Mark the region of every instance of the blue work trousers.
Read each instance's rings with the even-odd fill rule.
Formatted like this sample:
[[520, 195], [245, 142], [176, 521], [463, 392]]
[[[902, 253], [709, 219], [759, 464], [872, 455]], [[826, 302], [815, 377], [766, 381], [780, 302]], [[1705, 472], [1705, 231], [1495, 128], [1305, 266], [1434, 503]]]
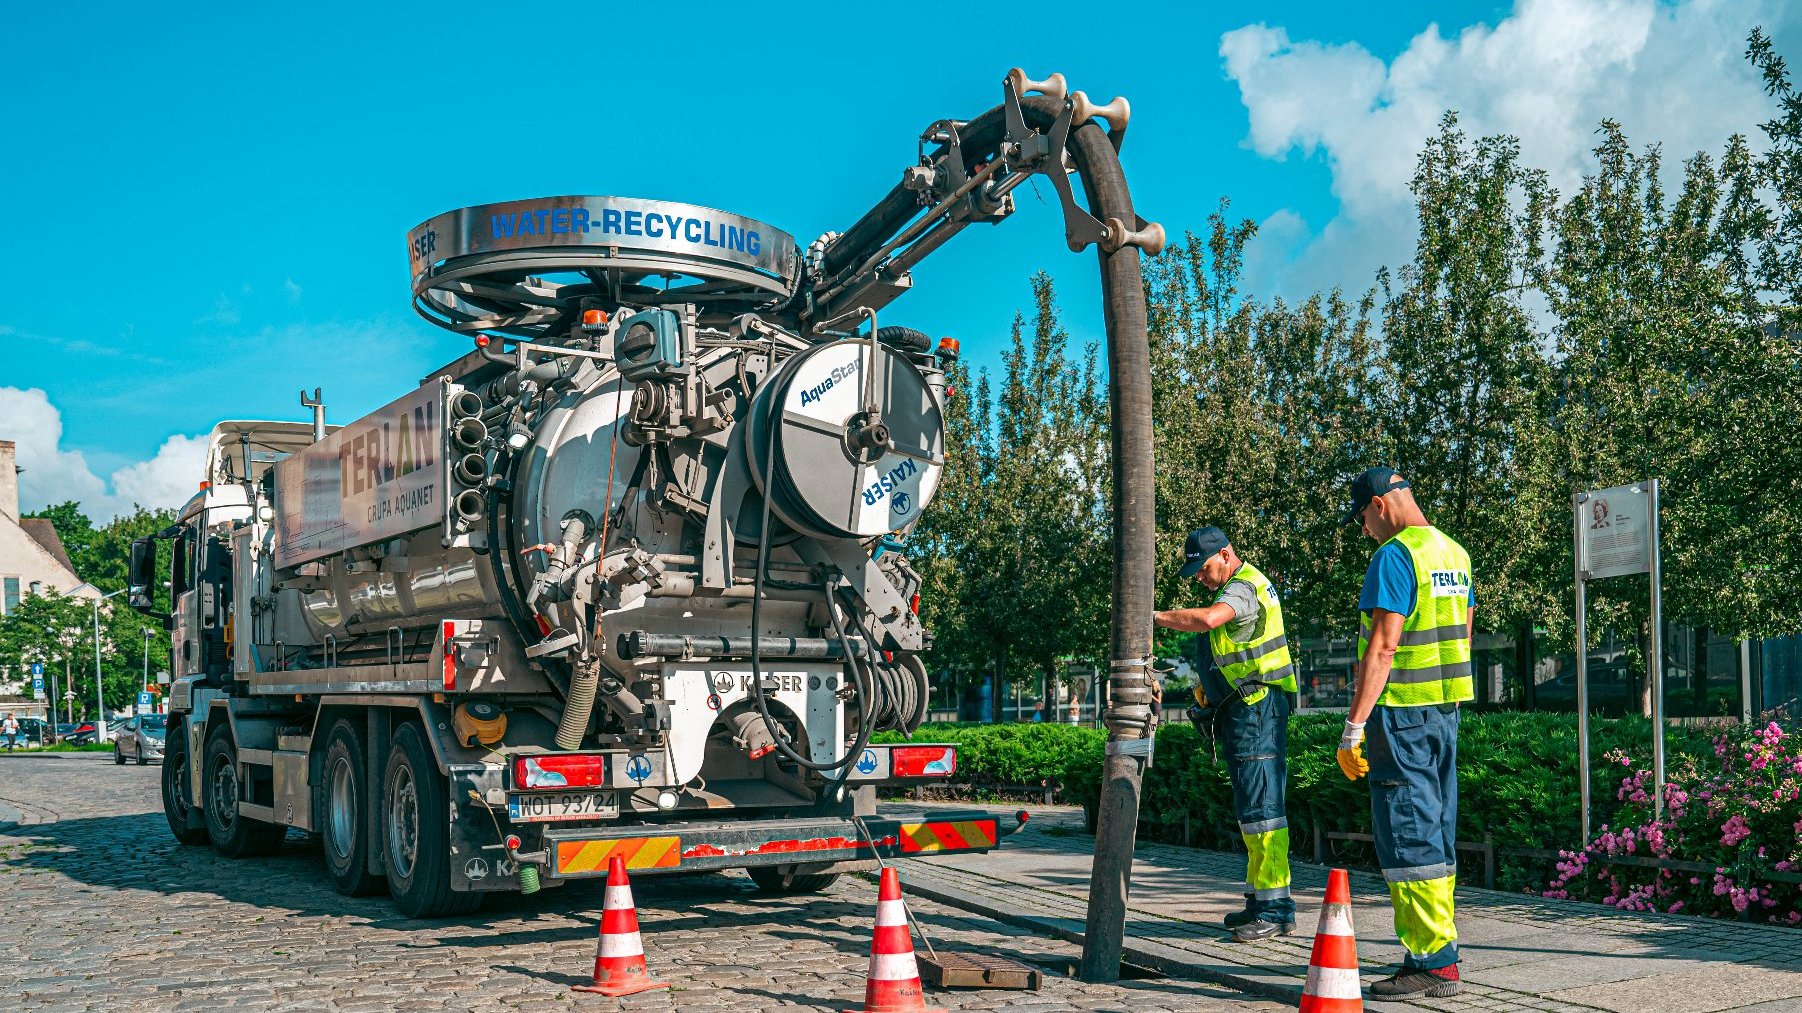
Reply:
[[1229, 697], [1223, 721], [1227, 767], [1233, 790], [1235, 813], [1248, 853], [1247, 881], [1248, 911], [1263, 920], [1278, 923], [1294, 922], [1295, 906], [1290, 892], [1289, 835], [1286, 814], [1286, 731], [1293, 704], [1289, 693], [1269, 688], [1257, 702], [1248, 704]]
[[1393, 898], [1398, 937], [1407, 951], [1404, 967], [1433, 970], [1459, 962], [1452, 906], [1457, 862], [1455, 846], [1458, 783], [1456, 767], [1459, 708], [1454, 704], [1400, 707], [1376, 706], [1368, 723], [1367, 742], [1375, 849]]

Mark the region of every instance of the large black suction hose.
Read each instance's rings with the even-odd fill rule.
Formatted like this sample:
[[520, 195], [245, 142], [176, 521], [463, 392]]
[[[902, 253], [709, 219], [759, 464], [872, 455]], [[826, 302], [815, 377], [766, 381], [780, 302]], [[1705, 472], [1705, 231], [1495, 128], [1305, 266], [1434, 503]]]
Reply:
[[[1113, 581], [1109, 705], [1105, 720], [1110, 735], [1098, 812], [1096, 855], [1126, 856], [1124, 861], [1096, 862], [1091, 888], [1082, 976], [1087, 982], [1118, 979], [1124, 908], [1139, 805], [1142, 770], [1150, 753], [1138, 742], [1151, 734], [1154, 693], [1148, 663], [1152, 645], [1155, 515], [1148, 316], [1138, 247], [1117, 244], [1098, 250], [1108, 349], [1113, 467]], [[1092, 119], [1072, 127], [1067, 144], [1095, 219], [1135, 228], [1137, 220], [1118, 155], [1102, 127]], [[843, 236], [824, 255], [829, 274], [860, 262], [900, 231], [921, 210], [911, 194], [899, 186]], [[1005, 136], [1005, 109], [999, 105], [958, 128], [967, 165], [994, 159]], [[1040, 95], [1020, 97], [1025, 125], [1047, 133], [1066, 105], [1063, 100]]]
[[[1146, 661], [1151, 652], [1154, 587], [1155, 506], [1148, 317], [1139, 249], [1122, 244], [1111, 251], [1098, 248], [1108, 349], [1113, 463], [1113, 620], [1107, 725], [1112, 739], [1143, 739], [1152, 723], [1152, 685]], [[1092, 215], [1099, 221], [1117, 220], [1130, 230], [1137, 222], [1119, 156], [1099, 122], [1092, 119], [1072, 127], [1066, 144], [1082, 181]], [[885, 244], [922, 210], [915, 193], [899, 185], [832, 245], [823, 258], [829, 271], [856, 263]], [[996, 158], [1006, 130], [1004, 107], [998, 105], [958, 128], [968, 165]], [[1064, 100], [1035, 94], [1019, 98], [1026, 126], [1047, 132], [1064, 109]], [[1106, 784], [1114, 784], [1120, 772], [1140, 762], [1135, 756], [1109, 754]], [[1136, 786], [1131, 798], [1116, 800], [1137, 807]], [[1111, 803], [1104, 791], [1103, 808]]]

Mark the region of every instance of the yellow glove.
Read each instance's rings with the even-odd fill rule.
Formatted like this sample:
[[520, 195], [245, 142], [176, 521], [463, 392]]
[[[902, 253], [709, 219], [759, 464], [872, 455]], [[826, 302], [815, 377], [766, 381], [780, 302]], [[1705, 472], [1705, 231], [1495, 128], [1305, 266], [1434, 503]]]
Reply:
[[1204, 707], [1208, 706], [1208, 698], [1204, 688], [1199, 683], [1192, 689], [1192, 694], [1198, 706]]
[[1362, 752], [1362, 744], [1364, 737], [1364, 723], [1347, 720], [1336, 757], [1340, 768], [1348, 780], [1356, 781], [1368, 773], [1369, 765]]

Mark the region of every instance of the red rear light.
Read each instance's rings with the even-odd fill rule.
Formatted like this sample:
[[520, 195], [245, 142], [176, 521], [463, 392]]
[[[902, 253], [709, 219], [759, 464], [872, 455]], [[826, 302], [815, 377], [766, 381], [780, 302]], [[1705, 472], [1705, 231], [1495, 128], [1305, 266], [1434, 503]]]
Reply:
[[443, 687], [445, 691], [453, 691], [456, 687], [456, 664], [455, 647], [453, 640], [456, 634], [455, 622], [447, 621], [443, 623]]
[[513, 761], [513, 789], [518, 790], [541, 790], [586, 787], [604, 787], [610, 784], [607, 756], [602, 754], [517, 755]]
[[891, 775], [895, 777], [923, 777], [950, 776], [956, 772], [956, 750], [954, 746], [935, 745], [931, 746], [898, 746], [891, 750]]

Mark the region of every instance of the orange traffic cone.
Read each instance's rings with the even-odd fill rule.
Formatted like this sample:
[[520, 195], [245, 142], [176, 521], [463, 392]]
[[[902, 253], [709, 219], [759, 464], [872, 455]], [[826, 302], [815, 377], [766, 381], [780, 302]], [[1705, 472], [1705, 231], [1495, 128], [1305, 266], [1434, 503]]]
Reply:
[[670, 986], [666, 983], [653, 980], [648, 972], [634, 904], [622, 856], [615, 855], [610, 860], [592, 984], [573, 986], [573, 990], [617, 997]]
[[1358, 959], [1350, 910], [1349, 877], [1345, 869], [1332, 869], [1313, 945], [1311, 957], [1300, 1005], [1300, 1013], [1362, 1013], [1362, 1004]]
[[914, 952], [896, 870], [892, 867], [884, 867], [881, 874], [877, 915], [863, 1008], [843, 1013], [946, 1013], [941, 1009], [925, 1006], [922, 984]]

